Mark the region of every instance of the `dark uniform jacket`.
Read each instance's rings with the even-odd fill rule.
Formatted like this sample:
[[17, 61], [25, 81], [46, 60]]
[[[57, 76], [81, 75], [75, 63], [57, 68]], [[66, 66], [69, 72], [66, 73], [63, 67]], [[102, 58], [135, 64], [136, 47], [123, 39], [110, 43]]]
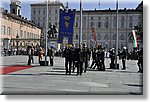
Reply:
[[127, 50], [123, 50], [121, 54], [122, 58], [122, 59], [126, 59], [127, 54], [126, 51]]
[[73, 56], [71, 48], [65, 48], [64, 53], [64, 58], [65, 56], [66, 60], [68, 60], [72, 61], [74, 59], [72, 58]]

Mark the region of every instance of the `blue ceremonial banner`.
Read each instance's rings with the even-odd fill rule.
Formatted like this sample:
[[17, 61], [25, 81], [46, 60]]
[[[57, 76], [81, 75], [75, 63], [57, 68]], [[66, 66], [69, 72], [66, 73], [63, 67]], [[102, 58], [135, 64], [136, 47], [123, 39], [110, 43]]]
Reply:
[[75, 15], [75, 11], [76, 13], [75, 8], [72, 12], [71, 9], [67, 10], [69, 11], [61, 10], [60, 10], [59, 25], [59, 32], [58, 39], [58, 43], [63, 43], [63, 39], [66, 38], [68, 38], [68, 44], [72, 44], [73, 42], [74, 27]]

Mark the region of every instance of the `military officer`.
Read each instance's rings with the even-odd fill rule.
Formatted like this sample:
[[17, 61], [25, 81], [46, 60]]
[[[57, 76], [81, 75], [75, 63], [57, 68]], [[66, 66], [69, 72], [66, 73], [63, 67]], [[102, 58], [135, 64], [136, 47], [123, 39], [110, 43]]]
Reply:
[[123, 68], [121, 69], [125, 70], [126, 68], [126, 58], [127, 54], [126, 47], [123, 47], [123, 50], [121, 54], [122, 58], [121, 56], [122, 60]]

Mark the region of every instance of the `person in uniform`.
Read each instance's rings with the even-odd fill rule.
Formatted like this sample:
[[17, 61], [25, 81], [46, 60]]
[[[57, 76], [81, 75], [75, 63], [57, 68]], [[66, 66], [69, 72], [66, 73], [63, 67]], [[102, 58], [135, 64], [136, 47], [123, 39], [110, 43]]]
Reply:
[[118, 49], [118, 55], [120, 61], [121, 59], [121, 51], [122, 50]]
[[75, 70], [76, 64], [77, 58], [76, 60], [76, 56], [75, 52], [76, 54], [76, 49], [74, 45], [74, 43], [71, 48], [72, 54], [72, 63], [73, 71], [72, 72], [76, 71]]
[[101, 63], [102, 69], [100, 70], [105, 71], [105, 56], [104, 47], [101, 51]]
[[33, 64], [34, 62], [34, 48], [32, 46], [31, 51], [31, 60]]
[[121, 54], [122, 58], [121, 56], [122, 60], [123, 68], [121, 69], [125, 70], [126, 68], [126, 58], [127, 54], [126, 47], [123, 47], [123, 50]]
[[83, 59], [84, 69], [84, 73], [86, 73], [88, 65], [88, 50], [86, 46], [85, 45], [84, 43], [83, 46], [83, 50], [82, 48], [83, 52]]
[[97, 65], [97, 69], [100, 70], [102, 69], [101, 58], [101, 47], [102, 46], [98, 45], [96, 55], [97, 60], [96, 61]]
[[27, 54], [28, 52], [28, 61], [27, 65], [31, 65], [31, 48], [29, 48]]
[[141, 49], [138, 53], [138, 63], [137, 64], [139, 68], [139, 71], [137, 72], [143, 73], [143, 48], [141, 48]]
[[[72, 55], [71, 47], [69, 46], [65, 48], [64, 53], [65, 61], [66, 75], [68, 74], [71, 75], [72, 61], [73, 60]], [[68, 66], [69, 64], [69, 68], [68, 70]]]
[[82, 44], [80, 44], [80, 48], [78, 48], [76, 49], [76, 53], [77, 53], [79, 57], [76, 59], [78, 59], [77, 64], [78, 62], [77, 67], [77, 76], [80, 75], [82, 75], [83, 71], [83, 64], [84, 58], [83, 60], [84, 54], [83, 53]]
[[115, 51], [113, 47], [112, 49], [110, 49], [109, 53], [110, 53], [111, 65], [114, 66], [115, 56]]

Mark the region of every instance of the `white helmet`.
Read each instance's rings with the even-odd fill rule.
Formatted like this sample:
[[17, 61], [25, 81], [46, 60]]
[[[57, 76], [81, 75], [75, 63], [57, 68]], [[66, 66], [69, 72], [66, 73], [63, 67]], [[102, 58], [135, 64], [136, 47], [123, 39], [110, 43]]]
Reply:
[[126, 47], [124, 47], [122, 48], [126, 50]]

